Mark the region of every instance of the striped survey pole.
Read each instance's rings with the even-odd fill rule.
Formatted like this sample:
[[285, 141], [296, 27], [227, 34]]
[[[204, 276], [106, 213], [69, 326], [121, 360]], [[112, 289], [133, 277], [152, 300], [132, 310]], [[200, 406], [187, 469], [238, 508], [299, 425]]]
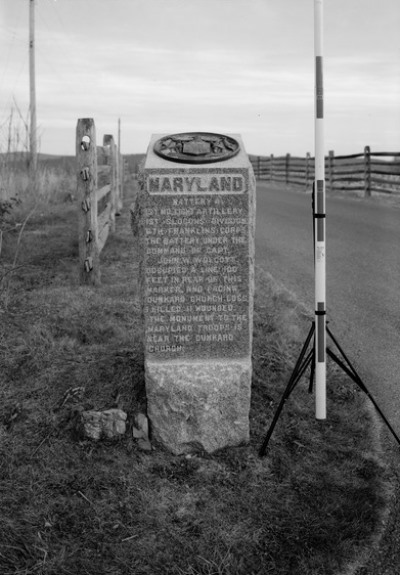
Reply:
[[315, 391], [316, 419], [326, 419], [326, 283], [325, 234], [325, 176], [324, 153], [324, 129], [323, 78], [323, 0], [314, 0], [314, 36], [315, 58], [315, 171], [314, 194], [315, 263]]

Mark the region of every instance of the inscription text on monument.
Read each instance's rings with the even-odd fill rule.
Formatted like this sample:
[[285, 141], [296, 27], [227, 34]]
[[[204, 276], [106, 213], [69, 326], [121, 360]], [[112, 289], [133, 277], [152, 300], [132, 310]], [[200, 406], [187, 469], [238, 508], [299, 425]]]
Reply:
[[146, 263], [144, 277], [145, 342], [147, 357], [158, 360], [228, 357], [237, 358], [250, 354], [249, 315], [249, 270], [248, 185], [246, 171], [230, 169], [229, 175], [220, 170], [176, 176], [170, 173], [162, 174], [159, 169], [156, 174], [147, 173], [146, 188], [148, 194], [144, 215], [144, 245]]

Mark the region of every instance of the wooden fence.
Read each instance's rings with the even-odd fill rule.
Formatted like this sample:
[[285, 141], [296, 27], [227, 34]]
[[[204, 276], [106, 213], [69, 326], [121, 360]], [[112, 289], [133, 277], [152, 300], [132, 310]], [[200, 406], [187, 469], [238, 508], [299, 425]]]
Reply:
[[[334, 152], [330, 150], [329, 155], [325, 157], [325, 172], [326, 190], [331, 191], [341, 190], [350, 191], [363, 191], [365, 198], [373, 193], [400, 194], [400, 152], [371, 152], [370, 147], [366, 146], [363, 153], [358, 154], [335, 156]], [[249, 156], [257, 179], [302, 186], [306, 188], [311, 187], [314, 180], [314, 159], [309, 153], [304, 157], [294, 157], [289, 154], [279, 157], [269, 156]]]
[[106, 242], [110, 231], [115, 231], [115, 218], [122, 208], [123, 186], [123, 162], [112, 135], [104, 135], [102, 146], [96, 146], [96, 134], [94, 120], [90, 118], [78, 119], [76, 134], [77, 184], [77, 195], [79, 203], [78, 211], [79, 217], [79, 275], [81, 284], [100, 285], [100, 254]]

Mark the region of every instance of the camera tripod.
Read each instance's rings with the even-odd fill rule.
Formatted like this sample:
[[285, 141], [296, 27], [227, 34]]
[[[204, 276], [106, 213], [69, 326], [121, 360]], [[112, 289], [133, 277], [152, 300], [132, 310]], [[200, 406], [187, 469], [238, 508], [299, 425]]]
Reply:
[[[315, 365], [315, 347], [314, 345], [309, 349], [310, 344], [315, 332], [315, 322], [313, 321], [306, 339], [284, 392], [259, 452], [260, 457], [265, 456], [269, 442], [284, 406], [286, 401], [309, 366], [310, 366], [309, 394], [313, 392], [313, 388]], [[341, 358], [327, 346], [326, 351], [327, 354], [355, 383], [367, 396], [371, 401], [375, 408], [400, 446], [400, 439], [390, 424], [374, 398], [369, 391], [335, 338], [327, 325], [326, 330], [327, 334], [330, 338], [340, 354]]]
[[[259, 452], [260, 458], [265, 455], [271, 437], [285, 403], [308, 367], [310, 366], [310, 377], [309, 392], [312, 393], [315, 377], [316, 414], [318, 419], [325, 419], [326, 357], [328, 356], [342, 369], [369, 398], [400, 446], [399, 438], [329, 329], [326, 320], [326, 299], [325, 294], [326, 288], [325, 251], [325, 170], [324, 145], [324, 104], [323, 73], [323, 0], [314, 0], [315, 91], [315, 148], [314, 181], [312, 199], [314, 264], [315, 276], [315, 317], [307, 337], [263, 443]], [[341, 357], [326, 345], [327, 335], [331, 339]], [[314, 345], [309, 348], [314, 335]]]
[[[259, 452], [260, 457], [265, 456], [269, 442], [286, 401], [310, 365], [309, 393], [313, 392], [315, 369], [315, 319], [314, 319], [306, 339], [284, 392]], [[367, 396], [399, 445], [400, 445], [400, 439], [389, 422], [377, 403], [375, 399], [369, 391], [347, 356], [333, 335], [326, 322], [325, 330], [340, 356], [330, 348], [326, 346], [326, 355], [330, 357], [353, 381]], [[313, 231], [314, 261], [315, 268], [315, 221], [319, 215], [315, 213], [315, 182], [313, 186], [312, 197]], [[310, 349], [310, 344], [313, 338], [314, 341]]]

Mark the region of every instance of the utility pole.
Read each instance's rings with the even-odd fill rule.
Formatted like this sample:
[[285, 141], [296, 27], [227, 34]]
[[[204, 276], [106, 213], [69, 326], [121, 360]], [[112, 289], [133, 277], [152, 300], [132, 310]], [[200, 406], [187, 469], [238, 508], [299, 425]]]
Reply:
[[30, 89], [30, 129], [29, 133], [30, 137], [30, 159], [29, 164], [32, 183], [34, 183], [36, 178], [37, 162], [37, 133], [36, 110], [36, 98], [35, 75], [35, 14], [34, 10], [35, 6], [35, 0], [29, 0], [29, 67]]
[[123, 174], [124, 168], [122, 155], [121, 150], [121, 120], [122, 119], [118, 118], [118, 151], [117, 155], [118, 175], [119, 188], [118, 192], [119, 196], [119, 209], [122, 209], [123, 187], [124, 176]]

